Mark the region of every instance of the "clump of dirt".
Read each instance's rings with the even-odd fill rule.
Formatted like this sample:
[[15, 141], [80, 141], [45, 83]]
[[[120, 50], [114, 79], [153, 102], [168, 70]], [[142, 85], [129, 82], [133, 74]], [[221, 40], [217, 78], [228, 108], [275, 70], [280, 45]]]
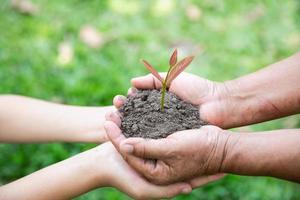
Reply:
[[164, 138], [175, 132], [190, 129], [195, 129], [207, 124], [207, 123], [201, 120], [199, 114], [199, 107], [183, 101], [173, 93], [169, 92], [166, 93], [165, 100], [164, 111], [162, 112], [160, 107], [161, 91], [157, 90], [138, 90], [136, 95], [128, 97], [126, 103], [118, 110], [122, 115], [121, 129], [126, 137], [139, 137], [156, 139], [160, 138]]

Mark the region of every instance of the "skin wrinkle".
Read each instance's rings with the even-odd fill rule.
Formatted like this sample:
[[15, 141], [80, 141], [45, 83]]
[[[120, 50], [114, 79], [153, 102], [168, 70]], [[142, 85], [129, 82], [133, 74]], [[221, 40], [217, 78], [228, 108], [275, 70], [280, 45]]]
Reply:
[[[213, 83], [209, 85], [213, 85], [209, 88], [214, 88], [209, 90], [209, 91], [213, 91], [208, 95], [208, 98], [204, 98], [203, 100], [204, 104], [206, 102], [213, 104], [212, 103], [222, 102], [220, 103], [224, 102], [224, 98], [225, 99], [229, 98], [229, 95], [230, 93], [227, 85], [225, 84], [220, 85], [218, 82], [211, 82]], [[211, 116], [212, 119], [209, 120], [212, 120], [213, 118], [212, 124], [217, 124], [221, 127], [223, 127], [225, 124], [223, 119], [227, 117], [220, 117], [222, 116], [226, 113], [227, 113], [224, 109], [220, 109], [220, 107], [218, 107], [218, 110], [213, 111], [215, 116], [216, 117]], [[228, 106], [230, 105], [226, 105], [226, 103], [229, 103], [226, 101], [225, 100], [225, 106], [221, 107], [224, 108], [230, 107]], [[201, 108], [202, 104], [201, 106], [200, 104], [200, 110]], [[220, 87], [221, 86], [223, 87]]]
[[154, 162], [148, 159], [145, 159], [144, 162], [144, 166], [148, 166], [145, 168], [149, 170], [146, 170], [150, 172], [149, 173], [148, 177], [145, 177], [152, 180], [153, 180], [155, 176], [154, 173], [155, 175], [155, 171], [157, 171], [157, 164], [156, 166], [157, 161], [154, 161]]
[[[160, 161], [159, 160], [161, 168], [160, 172], [161, 171], [165, 171], [166, 172], [161, 174], [167, 175], [165, 174], [170, 174], [174, 173], [174, 169], [173, 171], [169, 164], [164, 163], [166, 162]], [[168, 178], [166, 177], [162, 177], [164, 178], [161, 182], [162, 184], [168, 182]], [[171, 176], [174, 177], [176, 176]]]
[[220, 173], [221, 173], [222, 165], [222, 164], [224, 161], [226, 157], [227, 151], [227, 147], [229, 139], [230, 136], [227, 136], [225, 140], [224, 146], [223, 147], [221, 161], [217, 172]]
[[207, 88], [211, 88], [208, 90], [212, 92], [211, 93], [210, 96], [214, 97], [217, 96], [217, 87], [215, 83], [211, 84], [209, 84], [209, 83], [206, 79], [207, 85], [212, 85]]
[[230, 156], [230, 151], [234, 150], [234, 148], [238, 143], [240, 137], [239, 137], [232, 143], [231, 143], [233, 136], [232, 134], [228, 134], [226, 138], [226, 139], [223, 151], [223, 155], [220, 166], [218, 172], [226, 172], [226, 165], [225, 167], [226, 163], [225, 162], [227, 157], [228, 157], [229, 154]]
[[[203, 170], [204, 170], [205, 174], [209, 174], [211, 164], [215, 157], [218, 143], [219, 143], [219, 138], [218, 136], [214, 138], [217, 138], [212, 140], [216, 142], [209, 142], [213, 144], [211, 149], [210, 150], [209, 154], [208, 152], [208, 157], [206, 162], [205, 163]], [[206, 132], [206, 135], [208, 135], [212, 133]], [[207, 136], [207, 138], [212, 138], [208, 136]]]
[[[273, 103], [269, 100], [265, 98], [261, 97], [259, 95], [255, 97], [259, 98], [258, 99], [260, 103], [261, 101], [262, 105], [266, 105], [264, 106], [260, 106], [260, 108], [257, 112], [259, 113], [259, 116], [264, 115], [268, 114], [271, 119], [277, 116], [281, 116], [282, 114], [282, 113], [278, 107]], [[253, 121], [260, 121], [260, 119], [255, 119], [254, 117]]]
[[230, 153], [234, 151], [236, 146], [239, 142], [241, 136], [239, 135], [237, 136], [236, 134], [235, 136], [231, 134], [230, 133], [230, 137], [228, 137], [229, 141], [231, 141], [227, 144], [226, 153], [227, 151], [226, 156], [226, 157], [225, 157], [221, 166], [222, 172], [227, 172], [227, 168], [228, 168], [226, 164], [227, 157], [230, 155], [232, 154]]

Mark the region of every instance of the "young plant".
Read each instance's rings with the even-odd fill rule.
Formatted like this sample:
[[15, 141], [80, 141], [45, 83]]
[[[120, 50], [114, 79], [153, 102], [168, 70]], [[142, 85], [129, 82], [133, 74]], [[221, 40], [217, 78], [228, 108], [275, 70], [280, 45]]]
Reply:
[[142, 60], [142, 62], [145, 66], [153, 75], [155, 77], [162, 83], [162, 87], [161, 106], [161, 111], [164, 111], [164, 106], [165, 94], [172, 82], [180, 73], [184, 71], [187, 66], [191, 63], [194, 57], [195, 56], [189, 56], [177, 62], [177, 49], [175, 49], [171, 56], [169, 60], [169, 68], [165, 77], [166, 78], [162, 78], [158, 72], [153, 68], [151, 64], [149, 64], [146, 60]]

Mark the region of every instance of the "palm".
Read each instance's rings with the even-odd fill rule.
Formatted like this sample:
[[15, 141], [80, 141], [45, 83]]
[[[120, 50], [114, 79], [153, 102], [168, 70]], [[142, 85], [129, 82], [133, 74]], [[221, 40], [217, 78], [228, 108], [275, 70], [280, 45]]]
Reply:
[[[205, 121], [218, 126], [222, 126], [224, 119], [222, 112], [223, 112], [223, 108], [220, 105], [218, 100], [221, 95], [225, 91], [222, 84], [198, 77], [198, 76], [187, 73], [182, 73], [173, 81], [169, 89], [169, 90], [177, 95], [184, 100], [195, 105], [201, 106], [201, 109], [199, 110], [201, 118]], [[134, 88], [141, 89], [160, 89], [161, 85], [160, 81], [150, 74], [149, 75], [132, 79], [132, 84]], [[121, 106], [123, 102], [114, 101], [115, 106]], [[164, 77], [166, 73], [162, 73], [161, 76]]]

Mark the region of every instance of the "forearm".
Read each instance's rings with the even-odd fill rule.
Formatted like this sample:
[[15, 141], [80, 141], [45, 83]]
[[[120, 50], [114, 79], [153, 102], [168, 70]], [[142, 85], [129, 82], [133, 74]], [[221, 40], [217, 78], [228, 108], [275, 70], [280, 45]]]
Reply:
[[288, 180], [298, 182], [300, 182], [300, 140], [300, 129], [291, 130], [283, 130], [253, 133], [230, 133], [225, 150], [224, 159], [222, 164], [221, 171], [227, 173], [231, 173], [241, 175], [266, 176], [270, 176]]
[[73, 157], [50, 166], [4, 186], [0, 187], [0, 200], [26, 199], [30, 200], [41, 199], [47, 200], [56, 199], [71, 199], [79, 195], [87, 192], [97, 187], [102, 187], [101, 179], [102, 181], [101, 173], [97, 174], [100, 170], [102, 164], [98, 162], [97, 167], [94, 167], [96, 162], [100, 160], [96, 157], [102, 155], [95, 155], [103, 153], [100, 151], [95, 152], [95, 148], [77, 155]]
[[298, 113], [300, 112], [300, 52], [284, 60], [256, 72], [234, 80], [223, 83], [223, 93], [219, 99], [219, 114], [216, 110], [217, 115], [226, 115], [222, 117], [223, 121], [219, 122], [219, 125], [224, 128], [234, 127], [261, 122], [286, 116]]
[[113, 108], [112, 106], [106, 107], [83, 107], [62, 105], [24, 97], [7, 95], [8, 96], [0, 96], [0, 142], [52, 142], [56, 141], [75, 142], [102, 142], [106, 140], [106, 135], [103, 126], [105, 119], [105, 113]]

